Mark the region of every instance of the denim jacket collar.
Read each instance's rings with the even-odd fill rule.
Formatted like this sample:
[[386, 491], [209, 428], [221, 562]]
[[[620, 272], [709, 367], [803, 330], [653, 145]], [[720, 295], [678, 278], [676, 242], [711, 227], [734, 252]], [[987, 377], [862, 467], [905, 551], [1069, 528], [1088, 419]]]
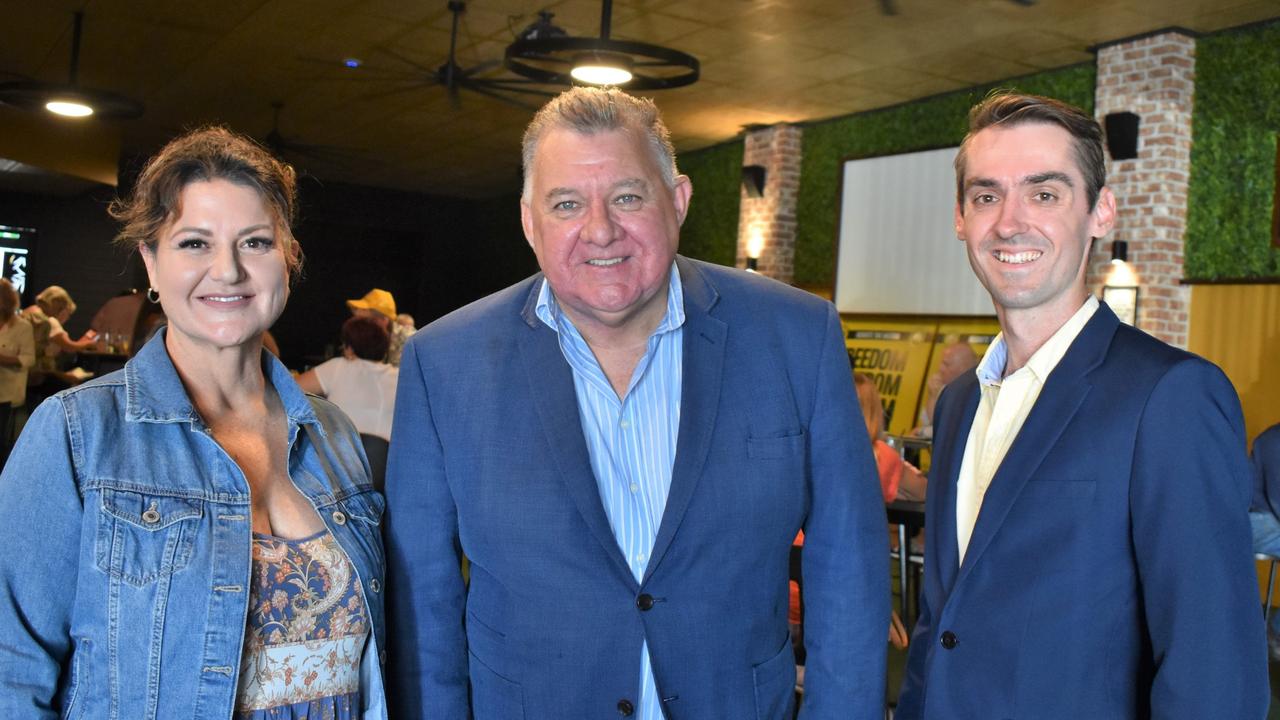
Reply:
[[[124, 367], [124, 379], [127, 399], [126, 422], [197, 422], [199, 417], [167, 352], [164, 340], [167, 329], [161, 329]], [[306, 395], [291, 378], [289, 371], [274, 355], [263, 349], [263, 368], [266, 379], [276, 390], [289, 420], [291, 440], [298, 425], [309, 424], [324, 437], [325, 432], [322, 424], [318, 422], [313, 408]]]

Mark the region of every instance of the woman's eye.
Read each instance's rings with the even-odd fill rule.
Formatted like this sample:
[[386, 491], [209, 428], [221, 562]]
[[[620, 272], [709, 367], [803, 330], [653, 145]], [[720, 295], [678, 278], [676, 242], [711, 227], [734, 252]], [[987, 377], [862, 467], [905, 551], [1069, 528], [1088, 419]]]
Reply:
[[184, 238], [179, 240], [177, 246], [181, 249], [199, 249], [205, 247], [207, 244], [203, 238]]
[[248, 249], [263, 250], [270, 249], [274, 244], [273, 238], [255, 236], [245, 239], [243, 242], [244, 247]]

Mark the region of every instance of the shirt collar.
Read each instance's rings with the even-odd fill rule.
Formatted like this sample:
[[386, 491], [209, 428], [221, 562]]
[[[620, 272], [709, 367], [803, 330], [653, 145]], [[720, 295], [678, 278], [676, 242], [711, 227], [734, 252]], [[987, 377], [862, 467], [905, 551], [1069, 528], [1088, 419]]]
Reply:
[[[1065, 354], [1072, 343], [1099, 307], [1099, 302], [1095, 296], [1089, 294], [1082, 306], [1034, 353], [1025, 366], [1039, 381], [1043, 383]], [[975, 371], [979, 381], [984, 387], [999, 386], [1003, 378], [1008, 356], [1007, 346], [1001, 332], [988, 348]]]
[[[669, 285], [667, 297], [667, 309], [662, 320], [654, 331], [653, 335], [661, 334], [682, 326], [685, 320], [683, 288], [675, 263], [673, 261], [669, 275]], [[555, 298], [549, 283], [543, 275], [535, 307], [536, 316], [547, 326], [559, 334], [561, 323], [572, 324], [570, 320], [563, 312]]]
[[[124, 373], [127, 401], [126, 420], [136, 422], [174, 422], [195, 421], [198, 416], [167, 351], [164, 339], [168, 328], [164, 328], [142, 347], [135, 356], [126, 363]], [[263, 370], [266, 380], [276, 391], [291, 424], [316, 423], [316, 416], [309, 400], [293, 379], [287, 368], [272, 354], [263, 350]], [[319, 429], [323, 435], [322, 425]]]

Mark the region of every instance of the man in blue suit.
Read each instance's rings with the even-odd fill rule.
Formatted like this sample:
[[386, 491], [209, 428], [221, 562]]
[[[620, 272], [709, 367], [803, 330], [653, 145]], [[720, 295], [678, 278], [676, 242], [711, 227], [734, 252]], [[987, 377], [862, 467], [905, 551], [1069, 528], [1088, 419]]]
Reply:
[[[1254, 472], [1253, 499], [1251, 503], [1250, 514], [1254, 551], [1280, 557], [1280, 424], [1276, 424], [1263, 431], [1253, 442], [1251, 457]], [[1274, 660], [1280, 659], [1280, 613], [1273, 613], [1267, 631], [1269, 657]]]
[[[676, 257], [678, 237], [692, 191], [687, 177], [677, 174], [669, 137], [653, 103], [613, 90], [574, 88], [540, 110], [525, 134], [522, 222], [542, 273], [434, 322], [407, 345], [403, 357], [388, 472], [389, 700], [395, 718], [564, 720], [611, 717], [784, 720], [793, 711], [794, 662], [787, 630], [789, 550], [797, 529], [803, 526], [808, 658], [804, 715], [809, 718], [875, 718], [882, 711], [889, 602], [885, 515], [854, 392], [838, 317], [829, 303], [756, 275]], [[458, 574], [461, 555], [469, 560], [469, 585]]]
[[990, 97], [970, 112], [970, 129], [956, 159], [958, 197], [954, 224], [976, 275], [991, 295], [1002, 331], [975, 371], [945, 388], [936, 411], [933, 462], [927, 506], [925, 587], [896, 718], [907, 720], [1214, 718], [1262, 719], [1268, 704], [1266, 661], [1247, 514], [1251, 492], [1240, 407], [1232, 385], [1214, 365], [1120, 323], [1114, 313], [1086, 292], [1085, 275], [1091, 244], [1112, 229], [1116, 200], [1106, 186], [1100, 127], [1076, 108], [1046, 98], [1009, 94]]

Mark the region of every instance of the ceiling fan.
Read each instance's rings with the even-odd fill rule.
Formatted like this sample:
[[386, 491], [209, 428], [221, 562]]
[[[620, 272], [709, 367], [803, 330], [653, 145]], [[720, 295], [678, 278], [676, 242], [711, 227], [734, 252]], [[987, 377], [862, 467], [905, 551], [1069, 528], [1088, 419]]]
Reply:
[[542, 83], [523, 78], [483, 76], [488, 72], [502, 67], [503, 61], [499, 59], [483, 61], [469, 67], [462, 67], [457, 60], [457, 45], [461, 20], [466, 11], [466, 2], [459, 0], [450, 0], [446, 5], [452, 16], [449, 52], [446, 61], [436, 68], [428, 67], [391, 50], [382, 51], [415, 70], [412, 74], [414, 80], [444, 87], [454, 107], [460, 107], [460, 91], [465, 90], [489, 97], [499, 101], [525, 109], [536, 109], [535, 105], [521, 101], [519, 95], [529, 95], [541, 97], [552, 97], [555, 93], [533, 87]]
[[262, 143], [275, 154], [297, 164], [305, 165], [311, 162], [330, 163], [339, 165], [362, 159], [360, 150], [329, 145], [305, 143], [285, 135], [280, 129], [280, 115], [285, 106], [281, 100], [271, 101], [273, 113], [271, 130], [262, 139]]
[[[895, 16], [899, 14], [896, 0], [879, 0], [880, 7], [882, 15], [891, 16]], [[1036, 4], [1038, 0], [1009, 0], [1014, 4], [1028, 7]]]
[[140, 116], [144, 109], [142, 103], [112, 92], [82, 87], [78, 81], [79, 58], [83, 21], [83, 11], [76, 11], [74, 15], [73, 33], [68, 82], [64, 84], [30, 80], [23, 80], [0, 83], [0, 103], [24, 110], [34, 111], [43, 110], [70, 117], [83, 117], [91, 115], [112, 119], [131, 119]]

